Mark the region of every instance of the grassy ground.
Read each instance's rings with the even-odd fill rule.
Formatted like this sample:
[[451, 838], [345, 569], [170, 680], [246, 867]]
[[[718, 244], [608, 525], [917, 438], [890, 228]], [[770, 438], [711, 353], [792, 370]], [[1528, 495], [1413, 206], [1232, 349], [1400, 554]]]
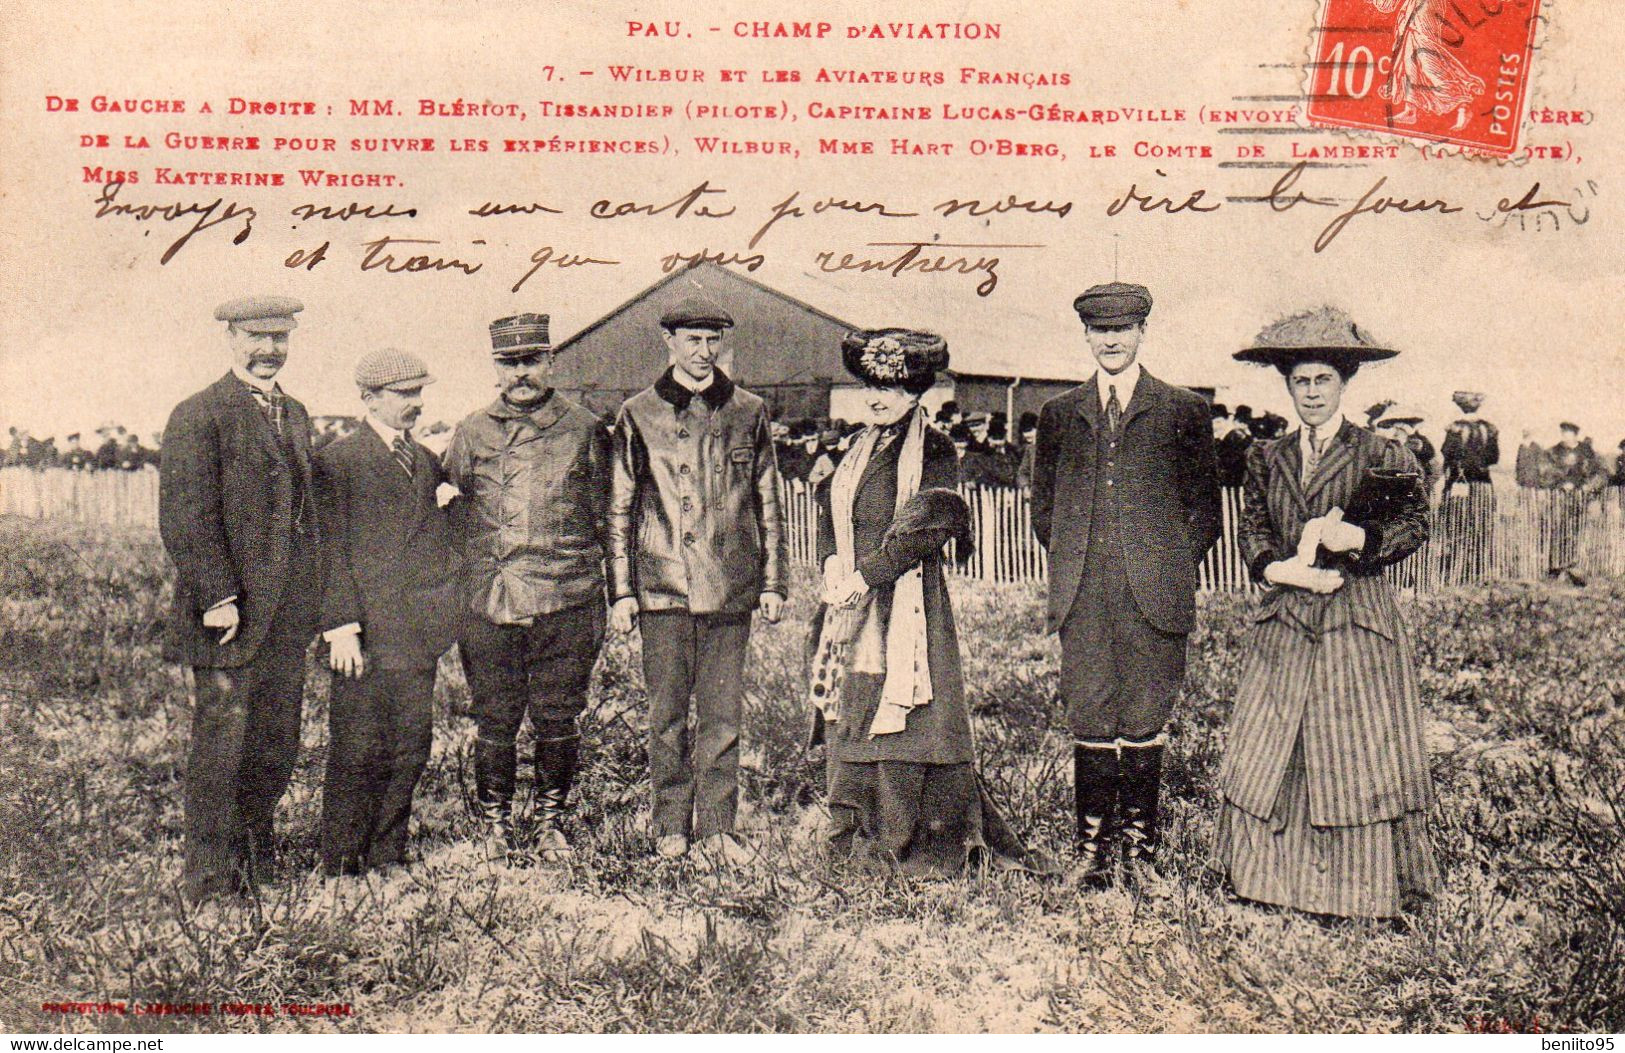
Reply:
[[[566, 870], [489, 863], [472, 850], [466, 800], [472, 744], [466, 689], [452, 662], [442, 667], [433, 761], [419, 792], [414, 846], [422, 862], [379, 878], [325, 880], [313, 874], [325, 743], [326, 675], [311, 669], [301, 762], [278, 821], [286, 869], [253, 904], [188, 908], [179, 901], [181, 786], [189, 711], [184, 675], [158, 658], [166, 567], [156, 539], [0, 520], [0, 1029], [775, 1031], [1066, 1030], [1619, 1030], [1625, 1027], [1625, 736], [1620, 719], [1625, 583], [1598, 583], [1581, 593], [1505, 585], [1408, 602], [1420, 642], [1428, 732], [1441, 801], [1435, 835], [1445, 886], [1439, 901], [1400, 926], [1332, 923], [1231, 902], [1205, 866], [1225, 723], [1247, 626], [1245, 600], [1224, 597], [1205, 604], [1170, 748], [1166, 860], [1175, 895], [1162, 901], [1008, 874], [924, 883], [824, 864], [818, 849], [820, 768], [802, 754], [800, 649], [810, 605], [803, 589], [783, 626], [758, 629], [748, 669], [744, 820], [763, 852], [759, 864], [721, 880], [649, 856], [641, 673], [628, 641], [611, 641], [598, 674], [586, 730], [592, 749], [574, 825], [580, 858]], [[954, 585], [984, 772], [1018, 827], [1040, 846], [1064, 856], [1069, 835], [1069, 754], [1052, 694], [1057, 654], [1032, 588]], [[40, 1005], [59, 1001], [213, 1003], [209, 1018], [50, 1015]], [[349, 1017], [221, 1016], [226, 1003], [350, 1005]]]

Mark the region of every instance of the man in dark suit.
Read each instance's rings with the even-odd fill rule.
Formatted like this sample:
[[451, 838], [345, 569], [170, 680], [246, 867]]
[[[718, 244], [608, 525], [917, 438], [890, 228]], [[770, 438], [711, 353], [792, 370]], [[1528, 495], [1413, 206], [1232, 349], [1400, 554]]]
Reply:
[[1152, 378], [1136, 360], [1152, 300], [1144, 287], [1116, 282], [1088, 289], [1073, 302], [1099, 367], [1096, 377], [1044, 404], [1040, 416], [1034, 464], [1031, 523], [1050, 555], [1047, 627], [1062, 638], [1060, 687], [1075, 743], [1075, 806], [1083, 876], [1093, 884], [1111, 873], [1105, 847], [1114, 830], [1114, 810], [1129, 859], [1149, 862], [1155, 846], [1164, 730], [1185, 671], [1186, 637], [1193, 627], [1198, 565], [1220, 532], [1220, 509], [1210, 411], [1201, 396]]
[[321, 580], [318, 522], [314, 504], [308, 413], [274, 382], [288, 354], [288, 335], [303, 304], [286, 297], [247, 297], [220, 305], [214, 318], [225, 322], [234, 365], [224, 377], [177, 405], [166, 426], [160, 477], [160, 533], [178, 573], [166, 657], [194, 667], [195, 701], [185, 788], [185, 892], [194, 900], [243, 889], [271, 862], [273, 812], [291, 777], [299, 740], [305, 649], [314, 635]]
[[321, 843], [323, 866], [329, 876], [404, 862], [413, 791], [428, 761], [432, 739], [432, 700], [437, 659], [454, 643], [456, 628], [455, 566], [448, 520], [436, 497], [445, 478], [437, 458], [411, 435], [423, 405], [422, 389], [434, 379], [417, 356], [388, 348], [362, 357], [354, 374], [368, 413], [361, 427], [324, 447], [315, 457], [318, 501], [322, 516], [326, 575], [321, 620], [333, 670]]

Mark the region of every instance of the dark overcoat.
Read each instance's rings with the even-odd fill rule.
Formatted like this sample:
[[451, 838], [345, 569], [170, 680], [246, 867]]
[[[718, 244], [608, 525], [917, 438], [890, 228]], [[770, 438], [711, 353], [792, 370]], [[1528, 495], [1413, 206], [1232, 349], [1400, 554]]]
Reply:
[[[159, 532], [178, 573], [165, 657], [195, 666], [229, 668], [244, 666], [255, 657], [279, 610], [314, 635], [320, 599], [319, 594], [283, 595], [294, 545], [295, 501], [309, 500], [303, 520], [311, 533], [298, 543], [315, 544], [317, 528], [314, 504], [310, 418], [302, 403], [286, 396], [286, 426], [290, 448], [285, 452], [269, 420], [243, 381], [231, 373], [177, 405], [166, 424], [160, 471]], [[207, 609], [235, 594], [241, 626], [230, 644], [218, 644], [219, 632], [202, 626], [202, 615]]]
[[321, 510], [325, 574], [321, 626], [325, 630], [353, 623], [361, 624], [363, 651], [383, 668], [430, 669], [455, 640], [461, 608], [448, 514], [437, 505], [436, 489], [446, 479], [437, 457], [414, 440], [414, 471], [410, 477], [373, 427], [364, 423], [355, 432], [324, 447], [315, 457], [318, 503]]
[[[1220, 501], [1209, 405], [1199, 394], [1162, 382], [1143, 370], [1122, 417], [1117, 455], [1122, 489], [1122, 532], [1128, 581], [1137, 606], [1148, 622], [1167, 633], [1188, 633], [1194, 626], [1197, 567], [1220, 533]], [[1097, 377], [1046, 402], [1040, 413], [1032, 482], [1031, 517], [1034, 534], [1049, 551], [1048, 631], [1057, 633], [1071, 609], [1082, 580], [1088, 548], [1096, 480], [1097, 444], [1108, 441]]]
[[[1346, 584], [1327, 596], [1287, 587], [1273, 587], [1255, 612], [1220, 777], [1220, 789], [1229, 801], [1259, 819], [1269, 819], [1295, 745], [1301, 735], [1309, 793], [1310, 821], [1314, 826], [1350, 826], [1390, 820], [1431, 806], [1432, 792], [1422, 736], [1413, 640], [1382, 569], [1412, 555], [1428, 536], [1428, 500], [1419, 485], [1375, 522], [1363, 523], [1367, 541], [1361, 552], [1319, 560], [1342, 571]], [[1255, 577], [1272, 561], [1292, 558], [1306, 522], [1348, 504], [1366, 473], [1374, 468], [1421, 472], [1406, 447], [1346, 421], [1327, 446], [1314, 476], [1304, 484], [1298, 431], [1250, 449], [1238, 544]]]

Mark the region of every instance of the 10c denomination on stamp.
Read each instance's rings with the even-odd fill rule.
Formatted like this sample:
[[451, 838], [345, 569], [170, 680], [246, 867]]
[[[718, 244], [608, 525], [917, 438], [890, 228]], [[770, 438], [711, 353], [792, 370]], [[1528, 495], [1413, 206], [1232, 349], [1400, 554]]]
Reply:
[[1315, 27], [1308, 83], [1307, 119], [1314, 125], [1373, 130], [1452, 145], [1502, 158], [1515, 152], [1525, 107], [1539, 0], [1322, 0], [1320, 17]]

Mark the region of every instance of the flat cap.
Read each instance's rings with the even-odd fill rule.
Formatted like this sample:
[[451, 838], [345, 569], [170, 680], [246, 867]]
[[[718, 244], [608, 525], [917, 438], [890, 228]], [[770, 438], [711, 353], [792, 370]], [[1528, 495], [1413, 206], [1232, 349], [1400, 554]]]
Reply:
[[215, 309], [214, 316], [216, 320], [227, 322], [247, 332], [262, 333], [288, 332], [298, 325], [293, 315], [304, 309], [303, 303], [296, 299], [284, 296], [262, 295], [241, 297], [223, 303]]
[[497, 319], [489, 324], [489, 332], [493, 357], [499, 360], [526, 358], [551, 349], [548, 331], [550, 316], [545, 314], [524, 313]]
[[365, 354], [356, 364], [354, 378], [358, 387], [363, 390], [380, 389], [405, 390], [422, 387], [435, 381], [422, 360], [409, 352], [391, 348], [385, 348]]
[[1150, 292], [1143, 286], [1119, 281], [1090, 287], [1074, 299], [1073, 306], [1083, 324], [1101, 326], [1136, 325], [1144, 322], [1149, 314], [1153, 301]]
[[687, 328], [701, 328], [724, 329], [733, 327], [735, 323], [730, 313], [713, 301], [703, 296], [690, 296], [681, 300], [667, 309], [660, 317], [659, 324], [666, 329]]

